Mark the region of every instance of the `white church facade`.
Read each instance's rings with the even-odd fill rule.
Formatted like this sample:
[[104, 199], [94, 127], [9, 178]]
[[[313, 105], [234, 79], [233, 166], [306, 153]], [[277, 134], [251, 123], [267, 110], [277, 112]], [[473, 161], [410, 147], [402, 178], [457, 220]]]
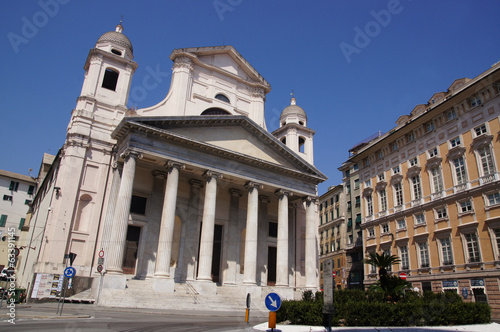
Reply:
[[68, 125], [66, 141], [53, 163], [51, 173], [35, 198], [30, 228], [43, 226], [38, 255], [33, 264], [25, 264], [21, 286], [32, 288], [36, 274], [62, 274], [67, 263], [64, 256], [70, 253], [77, 254], [72, 266], [76, 269], [74, 291], [89, 288], [88, 293], [102, 305], [119, 306], [182, 306], [182, 296], [195, 299], [194, 303], [216, 306], [217, 299], [240, 298], [252, 293], [252, 306], [263, 307], [265, 302], [259, 300], [272, 290], [289, 299], [299, 297], [303, 289], [317, 290], [319, 286], [317, 185], [327, 178], [313, 166], [313, 130], [307, 127], [307, 115], [294, 99], [280, 116], [280, 128], [271, 133], [266, 128], [264, 113], [265, 96], [271, 89], [270, 84], [231, 46], [175, 49], [169, 57], [173, 62], [171, 87], [165, 98], [159, 104], [143, 109], [127, 109], [127, 103], [132, 77], [138, 65], [133, 61], [133, 47], [119, 24], [116, 30], [103, 34], [88, 54], [82, 91]]

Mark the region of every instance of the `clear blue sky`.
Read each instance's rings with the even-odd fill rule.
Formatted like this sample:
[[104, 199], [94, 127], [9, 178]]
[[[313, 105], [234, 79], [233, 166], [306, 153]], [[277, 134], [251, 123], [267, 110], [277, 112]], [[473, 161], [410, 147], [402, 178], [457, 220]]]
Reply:
[[102, 33], [113, 30], [123, 14], [124, 32], [133, 43], [135, 60], [139, 65], [132, 82], [133, 104], [139, 108], [155, 105], [167, 94], [171, 77], [160, 77], [157, 88], [147, 91], [146, 96], [138, 94], [144, 77], [153, 69], [170, 74], [171, 62], [168, 57], [173, 49], [202, 46], [233, 45], [273, 87], [267, 96], [266, 115], [268, 129], [272, 131], [278, 127], [279, 113], [290, 103], [290, 94], [293, 89], [298, 103], [307, 112], [309, 127], [314, 129], [315, 165], [330, 178], [318, 188], [321, 195], [329, 186], [341, 183], [341, 174], [337, 169], [348, 157], [348, 150], [358, 142], [378, 131], [386, 132], [392, 128], [400, 115], [407, 114], [418, 104], [426, 103], [435, 92], [445, 91], [455, 79], [465, 77], [474, 78], [500, 59], [500, 0], [442, 0], [311, 1], [245, 0], [152, 1], [97, 1], [57, 0], [21, 1], [7, 0], [0, 4], [1, 58], [0, 83], [2, 116], [0, 169], [26, 174], [31, 167], [37, 173], [44, 152], [55, 154], [64, 142], [67, 124], [80, 92], [84, 76], [83, 66], [88, 53]]

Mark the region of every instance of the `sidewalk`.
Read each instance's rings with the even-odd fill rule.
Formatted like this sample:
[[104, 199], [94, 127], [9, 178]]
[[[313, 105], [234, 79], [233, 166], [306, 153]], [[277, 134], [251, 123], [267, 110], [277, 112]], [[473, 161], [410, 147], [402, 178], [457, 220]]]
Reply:
[[[97, 307], [93, 305], [72, 303], [64, 303], [63, 311], [62, 315], [56, 314], [57, 308], [57, 303], [36, 303], [32, 304], [16, 304], [16, 318], [31, 319], [83, 319], [92, 317], [92, 311], [129, 312], [146, 311], [151, 314], [155, 313], [168, 315], [171, 314], [205, 316], [215, 317], [220, 316], [225, 316], [240, 317], [244, 319], [245, 314], [244, 310], [238, 311], [202, 311], [174, 310], [168, 309], [168, 310], [136, 308]], [[428, 327], [332, 327], [332, 331], [350, 331], [361, 332], [376, 331], [380, 332], [429, 331], [437, 331], [488, 332], [500, 332], [500, 324], [494, 323], [489, 324], [456, 326]], [[277, 324], [276, 332], [324, 332], [327, 330], [323, 327], [288, 325], [283, 325]], [[251, 321], [261, 321], [262, 323], [253, 326], [251, 331], [271, 331], [268, 327], [268, 312], [251, 312]], [[8, 311], [4, 304], [0, 310], [0, 316]], [[249, 329], [244, 329], [245, 332], [249, 331]]]

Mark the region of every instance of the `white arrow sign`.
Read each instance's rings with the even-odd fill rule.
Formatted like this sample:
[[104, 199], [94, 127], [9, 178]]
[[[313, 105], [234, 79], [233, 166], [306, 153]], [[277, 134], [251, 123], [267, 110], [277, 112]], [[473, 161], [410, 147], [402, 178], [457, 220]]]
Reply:
[[277, 306], [277, 301], [272, 299], [271, 295], [270, 297], [269, 295], [268, 298], [271, 303], [270, 305], [276, 308]]

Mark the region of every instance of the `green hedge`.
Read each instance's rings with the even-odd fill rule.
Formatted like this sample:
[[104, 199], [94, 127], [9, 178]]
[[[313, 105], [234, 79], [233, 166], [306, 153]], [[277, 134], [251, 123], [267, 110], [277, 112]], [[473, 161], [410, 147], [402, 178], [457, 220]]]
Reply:
[[[491, 318], [491, 311], [489, 305], [482, 303], [465, 303], [458, 294], [449, 292], [435, 294], [430, 292], [423, 295], [413, 292], [409, 292], [397, 303], [387, 303], [378, 292], [366, 292], [359, 290], [343, 290], [334, 292], [335, 315], [331, 317], [332, 326], [428, 326], [478, 324], [489, 323]], [[323, 309], [323, 294], [319, 292], [314, 295], [310, 292], [305, 292], [301, 301], [294, 301], [284, 300], [277, 314], [277, 320], [281, 322], [288, 321], [292, 324], [299, 325], [326, 326], [328, 317], [322, 313]]]

